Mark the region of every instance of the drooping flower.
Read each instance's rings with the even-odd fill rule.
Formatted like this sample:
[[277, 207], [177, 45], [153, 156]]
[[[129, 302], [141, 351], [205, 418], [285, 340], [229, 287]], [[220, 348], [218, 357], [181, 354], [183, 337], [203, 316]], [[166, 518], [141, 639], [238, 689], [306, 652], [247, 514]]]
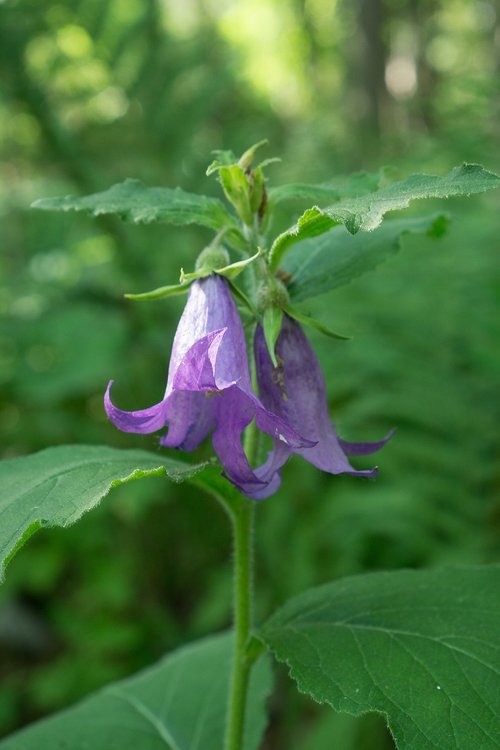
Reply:
[[227, 281], [220, 276], [213, 274], [193, 283], [174, 338], [165, 394], [160, 402], [149, 408], [137, 411], [122, 411], [111, 402], [110, 391], [113, 380], [109, 383], [105, 396], [105, 407], [108, 418], [122, 431], [145, 434], [158, 431], [168, 425], [168, 433], [160, 438], [160, 445], [192, 451], [213, 431], [212, 444], [224, 468], [225, 476], [243, 492], [254, 499], [262, 499], [274, 493], [279, 486], [280, 478], [276, 468], [279, 462], [253, 470], [250, 466], [242, 446], [241, 437], [244, 430], [254, 418], [258, 429], [270, 435], [276, 444], [289, 446], [291, 450], [298, 450], [311, 442], [304, 439], [281, 418], [264, 407], [252, 388], [243, 327]]
[[370, 443], [350, 443], [339, 438], [329, 417], [324, 378], [317, 358], [299, 324], [284, 313], [282, 328], [277, 340], [275, 350], [278, 367], [273, 366], [261, 327], [257, 326], [254, 343], [254, 349], [260, 398], [265, 407], [280, 417], [293, 429], [311, 441], [313, 445], [296, 447], [274, 440], [274, 447], [262, 469], [267, 476], [279, 471], [289, 455], [296, 452], [320, 469], [332, 474], [346, 473], [368, 477], [376, 476], [378, 469], [356, 470], [350, 464], [347, 456], [368, 455], [381, 449], [392, 435], [392, 431], [381, 441]]

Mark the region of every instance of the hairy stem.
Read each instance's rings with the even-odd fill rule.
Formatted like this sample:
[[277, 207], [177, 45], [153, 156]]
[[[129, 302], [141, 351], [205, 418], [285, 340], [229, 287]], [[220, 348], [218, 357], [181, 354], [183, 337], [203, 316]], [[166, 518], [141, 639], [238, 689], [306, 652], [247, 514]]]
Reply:
[[251, 500], [241, 497], [241, 501], [232, 514], [234, 541], [234, 644], [233, 669], [231, 679], [226, 729], [225, 750], [241, 750], [243, 741], [247, 691], [251, 665], [246, 652], [252, 624], [253, 551], [252, 551], [254, 504]]
[[[252, 623], [253, 581], [253, 527], [255, 502], [239, 495], [237, 504], [232, 506], [232, 517], [234, 546], [234, 581], [233, 586], [234, 606], [234, 639], [233, 669], [231, 678], [224, 750], [241, 750], [243, 743], [246, 707], [246, 699], [250, 672], [253, 662], [248, 658], [247, 649]], [[254, 420], [248, 427], [245, 434], [244, 448], [250, 463], [254, 461], [258, 452], [258, 431]], [[251, 366], [252, 378], [255, 388], [256, 384], [255, 362], [251, 356]]]

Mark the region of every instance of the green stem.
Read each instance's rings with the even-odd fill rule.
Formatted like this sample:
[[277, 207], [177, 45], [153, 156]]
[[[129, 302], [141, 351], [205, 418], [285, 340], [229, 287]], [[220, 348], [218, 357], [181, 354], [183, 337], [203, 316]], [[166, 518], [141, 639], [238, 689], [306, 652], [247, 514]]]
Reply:
[[234, 640], [233, 669], [231, 679], [224, 750], [241, 750], [243, 741], [247, 691], [251, 665], [246, 653], [252, 624], [253, 552], [252, 548], [254, 505], [252, 501], [243, 497], [232, 515], [234, 539]]
[[[241, 750], [243, 743], [246, 707], [246, 699], [250, 672], [253, 662], [246, 653], [252, 625], [253, 577], [253, 544], [254, 502], [239, 494], [237, 503], [232, 506], [231, 510], [234, 544], [234, 581], [233, 585], [234, 605], [234, 643], [233, 666], [230, 687], [224, 750]], [[248, 459], [252, 463], [258, 451], [258, 431], [254, 420], [248, 427], [245, 434], [244, 447]], [[255, 385], [256, 376], [254, 359], [251, 358], [252, 379]]]
[[[234, 651], [227, 712], [224, 750], [242, 750], [244, 736], [247, 695], [250, 673], [255, 658], [251, 658], [247, 650], [250, 639], [252, 624], [253, 582], [253, 530], [255, 502], [239, 494], [233, 503], [227, 505], [232, 521], [234, 548], [233, 616], [234, 638]], [[254, 420], [247, 428], [244, 439], [244, 449], [250, 465], [255, 461], [259, 448], [259, 434]], [[259, 242], [256, 217], [253, 226], [246, 234], [250, 256], [256, 253]], [[249, 268], [251, 280], [251, 296], [255, 298], [256, 279], [253, 265]], [[253, 387], [257, 387], [254, 357], [250, 356], [250, 362]], [[252, 346], [250, 339], [250, 351]]]

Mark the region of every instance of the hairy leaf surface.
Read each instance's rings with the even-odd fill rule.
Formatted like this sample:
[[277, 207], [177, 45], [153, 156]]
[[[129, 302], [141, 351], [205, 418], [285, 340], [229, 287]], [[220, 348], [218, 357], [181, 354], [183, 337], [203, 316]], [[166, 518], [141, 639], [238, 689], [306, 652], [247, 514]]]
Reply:
[[483, 192], [500, 186], [500, 177], [475, 164], [464, 164], [454, 168], [449, 174], [443, 177], [423, 174], [412, 175], [404, 180], [396, 182], [368, 194], [340, 201], [332, 206], [322, 209], [315, 206], [305, 211], [296, 224], [277, 237], [271, 249], [271, 265], [276, 270], [285, 252], [296, 242], [321, 234], [336, 225], [343, 224], [352, 235], [360, 231], [370, 231], [379, 226], [385, 214], [391, 211], [408, 207], [413, 200], [428, 198], [445, 198]]
[[126, 221], [141, 223], [163, 222], [179, 225], [194, 223], [217, 230], [228, 225], [236, 226], [235, 219], [226, 209], [223, 203], [217, 199], [184, 191], [180, 188], [148, 187], [138, 180], [128, 179], [123, 182], [115, 185], [105, 191], [83, 197], [68, 196], [64, 197], [46, 198], [35, 201], [33, 207], [37, 209], [59, 211], [80, 211], [95, 217], [105, 214], [114, 214]]
[[112, 488], [126, 482], [143, 477], [163, 474], [176, 483], [192, 478], [202, 471], [206, 464], [191, 465], [159, 454], [157, 455], [140, 450], [120, 450], [105, 446], [92, 446], [76, 445], [49, 448], [29, 456], [17, 458], [0, 462], [0, 485], [2, 489], [0, 500], [0, 571], [3, 575], [4, 566], [33, 533], [43, 526], [68, 526], [79, 520], [82, 515], [96, 506]]
[[[0, 742], [0, 750], [36, 750], [56, 748], [70, 748], [74, 750], [181, 750], [220, 750], [223, 745], [225, 715], [232, 655], [232, 636], [220, 635], [192, 644], [169, 655], [157, 664], [132, 677], [112, 684], [72, 707], [21, 731]], [[251, 676], [248, 700], [248, 718], [245, 738], [243, 746], [244, 750], [257, 750], [266, 724], [265, 701], [271, 689], [271, 675], [267, 656], [260, 658]]]
[[356, 173], [347, 177], [337, 177], [325, 183], [317, 184], [296, 183], [280, 185], [269, 189], [269, 200], [272, 205], [291, 200], [310, 201], [321, 203], [362, 195], [374, 191], [378, 188], [385, 171], [384, 168], [377, 173], [368, 173], [364, 172]]
[[265, 624], [259, 635], [280, 660], [287, 663], [299, 689], [321, 703], [328, 703], [336, 710], [357, 715], [371, 711], [385, 714], [399, 750], [494, 750], [500, 746], [500, 565], [464, 568], [378, 573], [348, 578], [310, 590], [292, 599]]
[[285, 258], [284, 265], [285, 271], [291, 275], [288, 286], [291, 296], [297, 300], [303, 300], [329, 291], [348, 283], [358, 276], [373, 269], [401, 248], [402, 238], [407, 234], [425, 234], [429, 236], [442, 236], [446, 227], [446, 217], [440, 213], [431, 216], [388, 220], [372, 232], [352, 235], [342, 226], [335, 227], [317, 238], [305, 240], [292, 248]]

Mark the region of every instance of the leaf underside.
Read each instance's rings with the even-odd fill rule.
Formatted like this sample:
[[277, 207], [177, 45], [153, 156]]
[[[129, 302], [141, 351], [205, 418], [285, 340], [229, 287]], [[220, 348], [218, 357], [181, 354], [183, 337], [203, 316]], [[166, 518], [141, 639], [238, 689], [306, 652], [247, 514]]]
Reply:
[[0, 462], [0, 483], [2, 490], [0, 501], [0, 572], [3, 578], [4, 567], [10, 559], [35, 531], [44, 526], [68, 526], [74, 523], [86, 512], [95, 507], [112, 488], [126, 482], [146, 476], [165, 475], [174, 482], [181, 482], [192, 478], [201, 472], [206, 464], [191, 465], [161, 455], [157, 455], [140, 450], [120, 450], [105, 446], [76, 446], [51, 447], [32, 455]]
[[165, 222], [180, 225], [194, 223], [217, 230], [228, 225], [236, 226], [235, 220], [220, 200], [202, 195], [189, 193], [180, 188], [148, 187], [138, 180], [128, 179], [102, 192], [83, 197], [68, 196], [64, 197], [46, 198], [35, 201], [33, 208], [56, 211], [80, 211], [95, 217], [106, 214], [113, 214], [128, 222], [139, 223]]
[[370, 173], [362, 172], [353, 174], [349, 176], [339, 176], [325, 183], [315, 184], [296, 183], [280, 185], [269, 189], [269, 201], [272, 206], [285, 201], [309, 201], [321, 203], [359, 196], [377, 190], [386, 170], [382, 169], [377, 173]]
[[[72, 707], [21, 731], [0, 742], [0, 750], [36, 750], [62, 748], [74, 750], [203, 750], [219, 750], [223, 745], [225, 715], [232, 655], [232, 636], [219, 635], [185, 647], [164, 658], [157, 664], [132, 677], [112, 684]], [[248, 699], [248, 718], [243, 750], [257, 750], [266, 724], [265, 701], [271, 689], [272, 681], [267, 655], [258, 661], [251, 677]]]
[[329, 703], [335, 710], [357, 715], [372, 711], [385, 714], [399, 750], [496, 750], [500, 745], [500, 565], [482, 567], [377, 573], [349, 578], [311, 590], [294, 598], [267, 622], [258, 634], [279, 660], [287, 663], [299, 689], [321, 703]]

